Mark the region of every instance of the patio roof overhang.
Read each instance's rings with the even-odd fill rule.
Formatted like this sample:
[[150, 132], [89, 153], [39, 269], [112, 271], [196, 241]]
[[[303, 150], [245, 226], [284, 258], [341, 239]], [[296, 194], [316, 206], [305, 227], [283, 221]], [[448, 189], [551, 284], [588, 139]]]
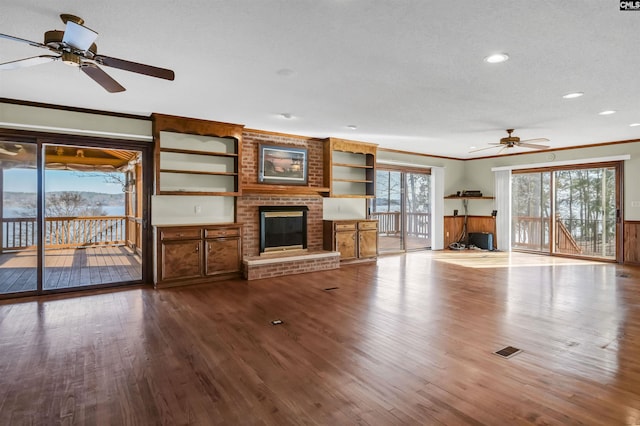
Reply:
[[[45, 145], [45, 168], [53, 170], [92, 171], [101, 171], [105, 172], [114, 171], [124, 171], [128, 169], [131, 162], [136, 160], [137, 151], [128, 151], [108, 149], [101, 149], [59, 145]], [[36, 145], [4, 141], [0, 141], [0, 164], [3, 169], [18, 168], [36, 168]]]

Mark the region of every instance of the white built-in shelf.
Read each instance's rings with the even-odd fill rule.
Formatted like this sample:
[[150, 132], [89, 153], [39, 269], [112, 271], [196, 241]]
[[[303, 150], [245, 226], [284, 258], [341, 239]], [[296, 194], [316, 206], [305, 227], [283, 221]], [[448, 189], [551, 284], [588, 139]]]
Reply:
[[234, 196], [239, 195], [238, 186], [238, 154], [239, 144], [237, 139], [231, 138], [198, 135], [165, 131], [159, 131], [158, 165], [158, 194], [163, 195], [213, 195]]
[[470, 196], [445, 196], [444, 199], [449, 199], [472, 200], [483, 199], [487, 200], [491, 199], [495, 199], [495, 197], [491, 196], [476, 196], [478, 197]]
[[325, 142], [325, 168], [324, 173], [326, 186], [330, 188], [329, 196], [339, 198], [375, 198], [375, 158], [377, 145], [333, 138], [328, 138]]

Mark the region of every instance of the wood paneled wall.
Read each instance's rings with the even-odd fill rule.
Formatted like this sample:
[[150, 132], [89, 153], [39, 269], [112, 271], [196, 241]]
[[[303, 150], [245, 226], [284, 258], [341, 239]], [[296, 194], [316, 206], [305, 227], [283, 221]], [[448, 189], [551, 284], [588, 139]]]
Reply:
[[624, 263], [633, 264], [640, 264], [640, 221], [625, 221], [624, 224], [623, 238], [624, 244]]
[[[451, 243], [458, 241], [462, 233], [464, 221], [464, 216], [444, 216], [444, 245], [446, 249]], [[496, 243], [496, 227], [495, 218], [491, 216], [467, 216], [467, 233], [472, 232], [486, 232], [493, 233], [494, 237], [494, 246]]]

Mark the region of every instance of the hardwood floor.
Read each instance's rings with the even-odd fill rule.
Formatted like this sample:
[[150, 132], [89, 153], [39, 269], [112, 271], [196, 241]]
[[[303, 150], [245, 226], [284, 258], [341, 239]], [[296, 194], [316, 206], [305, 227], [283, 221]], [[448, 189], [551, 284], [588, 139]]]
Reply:
[[[640, 424], [640, 268], [522, 254], [458, 252], [417, 252], [380, 258], [377, 264], [355, 264], [336, 270], [247, 282], [240, 280], [158, 291], [148, 288], [0, 302], [0, 424], [162, 424], [287, 425], [291, 424], [450, 425], [589, 424], [615, 425]], [[512, 344], [524, 352], [505, 360], [492, 352]], [[275, 318], [284, 321], [280, 326], [270, 324]]]
[[[49, 290], [105, 284], [117, 282], [142, 280], [140, 257], [124, 246], [95, 246], [80, 249], [74, 248], [46, 250], [45, 255], [44, 289]], [[0, 294], [25, 292], [36, 290], [36, 275], [37, 255], [34, 249], [0, 254]]]

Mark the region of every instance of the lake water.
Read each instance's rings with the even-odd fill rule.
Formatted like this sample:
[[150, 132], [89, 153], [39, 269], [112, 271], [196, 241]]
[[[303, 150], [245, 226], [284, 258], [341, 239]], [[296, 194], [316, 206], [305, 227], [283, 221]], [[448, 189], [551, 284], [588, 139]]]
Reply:
[[[120, 206], [103, 206], [103, 210], [105, 211], [107, 216], [120, 216], [124, 215], [124, 205]], [[6, 206], [3, 210], [3, 217], [8, 218], [12, 218], [21, 217], [20, 215], [21, 209], [8, 208]]]

